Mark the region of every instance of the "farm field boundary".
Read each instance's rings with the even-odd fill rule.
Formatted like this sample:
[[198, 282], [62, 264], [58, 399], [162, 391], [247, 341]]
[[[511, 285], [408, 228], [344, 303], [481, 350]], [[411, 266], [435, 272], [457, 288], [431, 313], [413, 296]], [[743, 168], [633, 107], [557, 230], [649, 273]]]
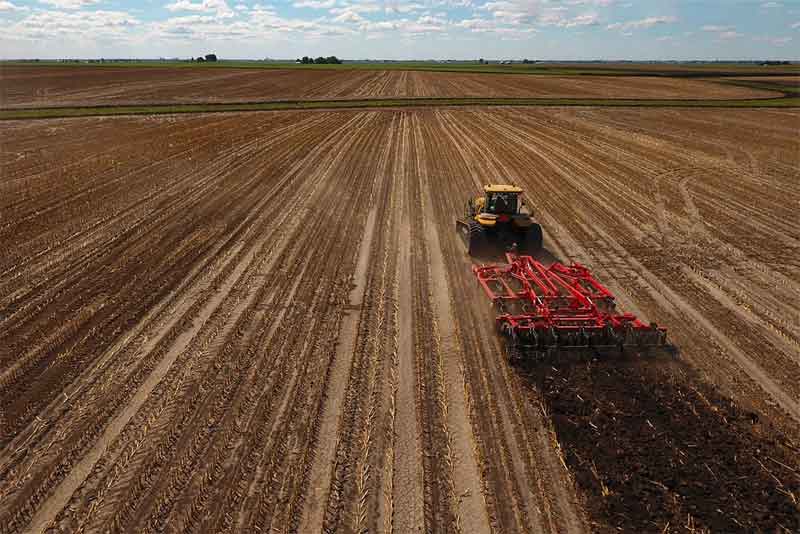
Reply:
[[102, 116], [199, 113], [256, 111], [313, 110], [425, 107], [468, 106], [505, 106], [548, 107], [557, 106], [580, 107], [719, 108], [791, 108], [800, 107], [800, 97], [785, 95], [772, 98], [724, 100], [663, 99], [592, 99], [570, 98], [406, 98], [327, 100], [297, 100], [237, 103], [169, 104], [51, 107], [43, 108], [24, 108], [0, 111], [0, 120], [39, 119]]
[[597, 64], [575, 63], [546, 63], [501, 65], [497, 64], [461, 63], [450, 63], [440, 64], [422, 61], [411, 61], [359, 63], [347, 62], [340, 64], [299, 64], [292, 62], [266, 62], [241, 60], [224, 60], [207, 63], [180, 61], [115, 61], [89, 63], [81, 61], [72, 63], [53, 60], [27, 61], [0, 61], [0, 67], [22, 67], [37, 68], [48, 67], [71, 68], [82, 67], [101, 68], [159, 68], [210, 69], [215, 70], [237, 68], [270, 70], [281, 69], [305, 70], [407, 70], [435, 72], [548, 75], [600, 76], [666, 76], [670, 77], [747, 76], [767, 77], [771, 76], [794, 75], [800, 73], [800, 65], [767, 66], [734, 64], [678, 64], [674, 65], [658, 64], [614, 63]]

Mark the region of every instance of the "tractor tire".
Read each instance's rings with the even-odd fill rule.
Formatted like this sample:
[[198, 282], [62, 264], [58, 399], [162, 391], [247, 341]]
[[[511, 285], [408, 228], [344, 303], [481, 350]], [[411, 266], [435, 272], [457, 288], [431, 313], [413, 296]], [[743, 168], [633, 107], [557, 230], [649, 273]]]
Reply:
[[542, 249], [543, 243], [542, 227], [538, 224], [533, 224], [526, 233], [522, 241], [521, 251], [527, 254], [533, 254], [537, 253]]
[[468, 239], [468, 251], [471, 256], [474, 256], [480, 254], [485, 251], [487, 243], [486, 233], [483, 227], [478, 222], [472, 221], [469, 226]]

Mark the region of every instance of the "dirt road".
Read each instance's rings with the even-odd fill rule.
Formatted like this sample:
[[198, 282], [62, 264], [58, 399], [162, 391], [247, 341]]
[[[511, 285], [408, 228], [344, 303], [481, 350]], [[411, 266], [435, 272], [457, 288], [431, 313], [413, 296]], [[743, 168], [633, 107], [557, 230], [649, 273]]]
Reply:
[[[502, 110], [297, 112], [177, 117], [56, 120], [0, 123], [0, 429], [0, 523], [2, 531], [187, 532], [276, 530], [298, 532], [582, 532], [628, 528], [796, 529], [800, 437], [799, 263], [797, 111], [584, 110], [511, 108]], [[452, 220], [481, 183], [499, 178], [523, 185], [545, 228], [546, 257], [585, 262], [618, 294], [622, 307], [667, 326], [684, 359], [676, 369], [628, 372], [606, 367], [531, 369], [509, 367]], [[704, 478], [670, 479], [669, 458], [683, 462], [687, 456], [725, 479], [709, 508]], [[636, 457], [638, 434], [618, 439], [620, 416], [654, 432], [647, 447], [672, 439], [659, 455]], [[629, 514], [642, 495], [654, 487], [653, 509], [669, 502], [670, 513]], [[733, 454], [716, 456], [703, 439]]]
[[198, 68], [3, 66], [0, 71], [0, 108], [84, 105], [204, 103], [312, 99], [316, 100], [406, 97], [542, 97], [684, 99], [738, 99], [780, 96], [777, 92], [718, 84], [714, 82], [652, 76], [611, 77], [597, 76], [566, 76], [409, 71]]

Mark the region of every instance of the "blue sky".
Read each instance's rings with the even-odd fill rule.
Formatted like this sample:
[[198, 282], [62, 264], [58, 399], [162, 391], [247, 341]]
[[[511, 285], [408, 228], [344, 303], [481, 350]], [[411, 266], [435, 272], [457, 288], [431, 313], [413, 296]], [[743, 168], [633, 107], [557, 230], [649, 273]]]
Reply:
[[184, 57], [214, 52], [223, 58], [292, 58], [304, 55], [336, 55], [343, 58], [428, 59], [519, 58], [542, 59], [800, 59], [800, 0], [769, 1], [747, 0], [250, 0], [0, 0], [0, 58], [112, 57]]

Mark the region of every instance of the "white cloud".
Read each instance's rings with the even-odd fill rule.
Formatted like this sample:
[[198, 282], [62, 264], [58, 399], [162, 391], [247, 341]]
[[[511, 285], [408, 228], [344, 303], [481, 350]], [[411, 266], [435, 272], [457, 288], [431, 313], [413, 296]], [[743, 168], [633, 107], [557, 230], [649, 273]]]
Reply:
[[98, 11], [67, 12], [55, 11], [37, 11], [10, 26], [8, 34], [15, 39], [30, 40], [72, 40], [89, 35], [97, 39], [124, 41], [131, 38], [133, 29], [142, 23], [128, 12], [96, 10]]
[[318, 33], [325, 29], [317, 22], [300, 19], [289, 19], [277, 15], [275, 11], [270, 8], [268, 9], [261, 9], [254, 12], [248, 21], [248, 25], [255, 31], [278, 32], [284, 33], [291, 32], [311, 32]]
[[531, 21], [541, 16], [547, 16], [539, 0], [528, 1], [524, 0], [496, 0], [485, 3], [481, 8], [488, 11], [496, 19], [502, 20], [511, 23], [519, 23], [525, 21]]
[[426, 15], [417, 18], [416, 20], [406, 18], [387, 21], [380, 21], [362, 20], [358, 27], [360, 31], [369, 34], [371, 39], [383, 37], [383, 33], [388, 31], [395, 32], [399, 32], [403, 37], [425, 34], [443, 33], [447, 31], [451, 25], [448, 21], [442, 18], [430, 15]]
[[568, 28], [600, 24], [601, 17], [596, 12], [587, 12], [571, 15], [571, 8], [584, 5], [607, 6], [613, 4], [613, 0], [492, 0], [477, 9], [488, 11], [494, 19], [513, 25], [527, 24]]
[[473, 7], [473, 0], [428, 0], [427, 3], [432, 6], [456, 8], [457, 7]]
[[[794, 47], [792, 38], [779, 35], [794, 34], [800, 23], [794, 14], [762, 32], [776, 37], [755, 38], [744, 21], [740, 27], [704, 24], [695, 20], [694, 34], [672, 31], [676, 17], [663, 16], [637, 17], [622, 9], [631, 3], [627, 0], [380, 0], [295, 0], [267, 5], [267, 0], [209, 0], [147, 0], [168, 10], [166, 19], [138, 21], [139, 11], [95, 11], [99, 5], [119, 5], [123, 0], [0, 0], [0, 16], [10, 12], [21, 23], [5, 22], [3, 38], [14, 47], [3, 47], [0, 56], [54, 50], [59, 54], [133, 55], [137, 54], [194, 53], [210, 49], [228, 57], [260, 57], [267, 49], [272, 57], [289, 57], [317, 50], [345, 57], [398, 57], [410, 49], [396, 44], [416, 40], [412, 53], [432, 57], [460, 57], [480, 54], [512, 57], [540, 46], [545, 48], [544, 55], [552, 53], [563, 57], [605, 53], [602, 46], [588, 51], [580, 50], [582, 28], [597, 26], [617, 31], [607, 40], [622, 43], [637, 58], [640, 33], [650, 27], [652, 36], [665, 50], [696, 40], [699, 47], [710, 47], [712, 41], [732, 51], [753, 50], [762, 55], [778, 46]], [[554, 37], [532, 43], [531, 37], [545, 28], [563, 28], [564, 41]], [[61, 6], [60, 11], [35, 8], [35, 2]], [[523, 45], [503, 46], [499, 41], [527, 40]], [[298, 14], [291, 7], [307, 9]], [[336, 40], [339, 35], [353, 38]], [[759, 0], [755, 7], [767, 2]]]
[[617, 3], [617, 0], [567, 0], [566, 3], [570, 5], [592, 5], [602, 7], [607, 7]]
[[782, 3], [773, 1], [768, 1], [770, 2], [765, 2], [761, 4], [761, 8], [763, 9], [767, 9], [778, 8], [782, 7]]
[[189, 0], [178, 0], [171, 4], [164, 5], [166, 10], [173, 11], [205, 11], [206, 9], [203, 3], [194, 4]]
[[510, 26], [506, 25], [500, 21], [476, 18], [466, 19], [452, 24], [453, 27], [469, 30], [470, 32], [482, 34], [492, 34], [503, 40], [515, 40], [529, 37], [533, 34], [539, 32], [535, 28], [528, 26]]
[[385, 8], [385, 12], [390, 14], [393, 13], [403, 13], [403, 14], [421, 10], [426, 9], [426, 7], [422, 4], [414, 2], [408, 3], [396, 3], [393, 5], [387, 5]]
[[233, 21], [221, 19], [213, 15], [192, 15], [175, 17], [151, 24], [149, 34], [150, 39], [174, 42], [219, 42], [228, 41], [238, 43], [260, 40], [279, 39], [286, 39], [288, 35], [298, 36], [302, 39], [311, 39], [337, 36], [356, 33], [353, 29], [338, 25], [331, 21], [323, 22], [316, 20], [292, 19], [279, 16], [273, 7], [259, 4], [253, 7], [243, 19]]
[[364, 21], [365, 19], [355, 11], [346, 10], [337, 15], [333, 20], [337, 22], [358, 23]]
[[576, 27], [580, 26], [597, 25], [599, 24], [599, 16], [595, 13], [585, 13], [587, 14], [578, 15], [571, 19], [566, 19], [559, 21], [558, 26], [568, 28]]
[[701, 26], [701, 30], [708, 32], [724, 32], [731, 31], [735, 29], [735, 27], [731, 26], [709, 25]]
[[18, 6], [9, 1], [4, 0], [0, 0], [0, 12], [5, 11], [26, 11], [30, 9], [25, 6]]
[[293, 7], [299, 8], [322, 9], [328, 9], [333, 7], [337, 4], [335, 0], [302, 0], [292, 3]]
[[616, 30], [647, 29], [657, 25], [670, 24], [677, 22], [677, 18], [673, 16], [653, 16], [638, 20], [614, 23], [607, 26], [606, 28], [610, 30]]
[[361, 13], [373, 13], [381, 11], [382, 9], [378, 4], [372, 3], [357, 3], [355, 4], [351, 4], [340, 7], [331, 8], [329, 11], [333, 14], [341, 14], [346, 12]]
[[447, 22], [439, 18], [428, 16], [424, 16], [414, 20], [402, 19], [398, 21], [398, 30], [406, 34], [415, 34], [438, 33], [445, 32], [447, 29]]
[[472, 19], [465, 19], [455, 23], [455, 26], [467, 29], [474, 31], [479, 32], [491, 31], [498, 27], [495, 22], [484, 19], [476, 18]]
[[99, 3], [100, 0], [38, 0], [43, 4], [50, 5], [62, 9], [70, 9], [68, 10], [78, 9]]
[[416, 23], [423, 24], [429, 24], [446, 25], [447, 21], [445, 18], [438, 16], [425, 15], [418, 18]]
[[375, 22], [371, 21], [367, 21], [359, 26], [363, 31], [378, 32], [390, 30], [395, 30], [399, 27], [397, 23], [392, 21], [381, 21]]
[[170, 11], [188, 11], [208, 13], [212, 12], [216, 12], [216, 16], [222, 18], [228, 18], [234, 16], [234, 13], [225, 0], [203, 0], [195, 4], [190, 0], [176, 0], [175, 2], [166, 5], [165, 8]]

